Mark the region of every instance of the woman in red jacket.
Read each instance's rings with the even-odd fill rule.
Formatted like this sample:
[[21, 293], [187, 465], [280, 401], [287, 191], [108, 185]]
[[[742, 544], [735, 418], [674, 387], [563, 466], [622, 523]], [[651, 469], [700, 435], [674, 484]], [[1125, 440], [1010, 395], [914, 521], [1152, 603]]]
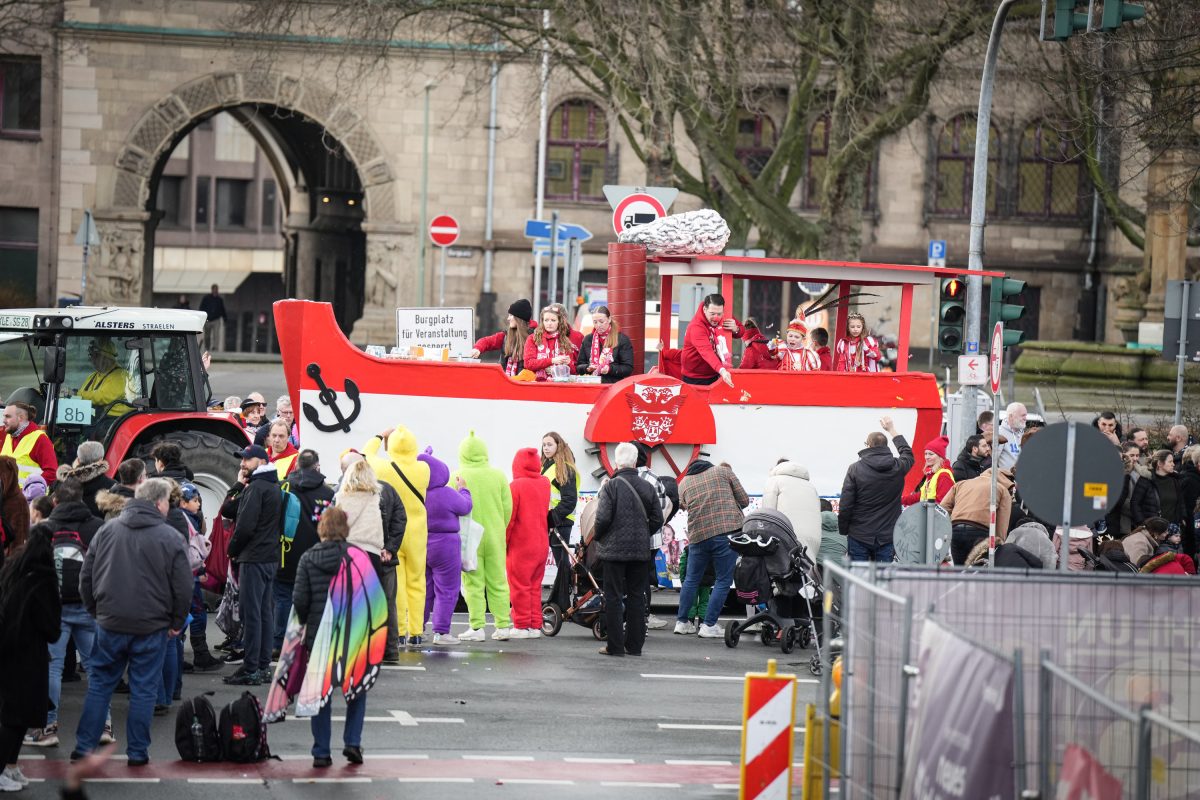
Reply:
[[533, 314], [532, 306], [528, 300], [520, 299], [509, 307], [507, 315], [507, 329], [482, 338], [476, 342], [470, 354], [471, 358], [478, 358], [482, 353], [497, 350], [502, 350], [501, 365], [509, 377], [515, 377], [523, 368], [523, 360], [525, 343], [529, 335], [529, 327]]
[[744, 349], [742, 359], [737, 368], [742, 369], [751, 369], [774, 370], [778, 368], [779, 363], [776, 357], [774, 344], [759, 329], [756, 322], [751, 318], [747, 318], [743, 323], [744, 332], [743, 337]]
[[506, 531], [507, 558], [506, 562], [512, 612], [512, 628], [509, 639], [539, 638], [542, 623], [541, 600], [541, 587], [548, 555], [548, 543], [547, 510], [550, 504], [551, 492], [550, 482], [541, 472], [541, 461], [535, 448], [523, 448], [516, 453], [512, 465], [513, 479], [510, 484], [512, 499], [512, 512]]
[[550, 377], [552, 368], [564, 375], [574, 374], [577, 349], [573, 344], [569, 335], [569, 330], [565, 317], [558, 306], [550, 306], [542, 311], [541, 324], [526, 340], [524, 354], [524, 369], [534, 372], [538, 381], [545, 381]]

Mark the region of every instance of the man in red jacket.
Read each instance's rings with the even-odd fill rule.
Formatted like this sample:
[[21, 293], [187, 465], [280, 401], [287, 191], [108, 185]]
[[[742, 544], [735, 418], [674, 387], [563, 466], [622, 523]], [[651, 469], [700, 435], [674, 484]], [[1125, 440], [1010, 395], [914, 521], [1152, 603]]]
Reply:
[[11, 403], [3, 409], [3, 428], [0, 432], [0, 455], [13, 457], [17, 463], [22, 487], [30, 475], [40, 472], [47, 485], [52, 485], [57, 478], [58, 461], [50, 437], [32, 419], [32, 409], [21, 403]]
[[741, 338], [744, 329], [736, 319], [724, 317], [725, 299], [719, 294], [707, 295], [686, 330], [682, 357], [682, 381], [696, 385], [711, 385], [719, 378], [732, 388], [734, 384], [729, 371], [732, 364], [732, 355], [724, 336], [724, 331], [731, 331], [736, 338]]

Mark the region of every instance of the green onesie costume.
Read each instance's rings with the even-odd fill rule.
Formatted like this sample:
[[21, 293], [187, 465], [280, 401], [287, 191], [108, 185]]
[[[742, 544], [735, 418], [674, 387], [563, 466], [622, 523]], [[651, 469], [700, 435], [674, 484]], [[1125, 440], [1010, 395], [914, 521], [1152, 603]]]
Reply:
[[506, 529], [512, 513], [512, 499], [507, 476], [500, 470], [489, 465], [486, 444], [471, 431], [459, 447], [459, 468], [450, 479], [452, 486], [456, 477], [462, 477], [471, 495], [473, 503], [472, 518], [485, 529], [477, 554], [479, 563], [475, 572], [463, 572], [462, 591], [468, 605], [471, 628], [476, 630], [485, 627], [485, 608], [490, 607], [497, 629], [511, 629], [511, 610], [506, 568]]

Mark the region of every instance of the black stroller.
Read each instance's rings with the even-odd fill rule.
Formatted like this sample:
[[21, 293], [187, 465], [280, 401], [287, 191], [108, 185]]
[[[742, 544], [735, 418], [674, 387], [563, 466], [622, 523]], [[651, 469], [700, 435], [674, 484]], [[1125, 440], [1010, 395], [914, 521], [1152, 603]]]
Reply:
[[730, 547], [740, 555], [735, 572], [735, 585], [738, 598], [747, 604], [768, 607], [743, 621], [736, 621], [726, 625], [725, 640], [728, 647], [736, 647], [743, 632], [751, 625], [760, 625], [758, 637], [766, 647], [778, 643], [782, 654], [790, 653], [797, 643], [804, 649], [815, 640], [819, 643], [818, 627], [824, 590], [821, 585], [816, 565], [795, 537], [791, 523], [785, 515], [775, 510], [763, 509], [747, 516], [740, 532], [729, 537]]
[[569, 593], [570, 603], [568, 609], [560, 609], [557, 604], [548, 601], [542, 605], [543, 619], [541, 630], [544, 636], [555, 636], [561, 629], [563, 622], [567, 620], [591, 629], [595, 638], [602, 641], [606, 639], [605, 607], [603, 594], [593, 571], [598, 569], [598, 560], [595, 554], [595, 548], [591, 548], [580, 542], [573, 554], [556, 530], [551, 529], [567, 552], [571, 572]]

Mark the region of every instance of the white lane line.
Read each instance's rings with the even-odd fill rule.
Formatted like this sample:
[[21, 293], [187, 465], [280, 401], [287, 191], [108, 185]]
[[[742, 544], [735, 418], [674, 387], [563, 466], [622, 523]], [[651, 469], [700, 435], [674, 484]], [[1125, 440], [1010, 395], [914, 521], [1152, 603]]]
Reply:
[[533, 756], [518, 756], [498, 755], [476, 754], [465, 754], [460, 757], [465, 760], [492, 761], [500, 761], [505, 762], [510, 761], [531, 762], [535, 760]]
[[675, 766], [732, 766], [732, 762], [727, 760], [666, 760], [664, 764]]
[[642, 673], [640, 677], [650, 679], [685, 680], [738, 681], [736, 682], [745, 682], [745, 676], [698, 675], [674, 674]]
[[613, 758], [591, 757], [564, 757], [564, 762], [582, 764], [636, 764], [635, 760], [630, 758]]
[[160, 778], [90, 778], [86, 780], [91, 783], [122, 783], [145, 784], [155, 784], [160, 783]]
[[392, 665], [381, 665], [380, 670], [403, 671], [427, 671], [424, 666], [393, 665]]
[[305, 784], [336, 784], [351, 783], [356, 784], [367, 783], [371, 783], [373, 779], [369, 777], [348, 777], [326, 778], [317, 778], [296, 778], [292, 779], [292, 783]]
[[240, 778], [190, 778], [186, 781], [191, 784], [230, 784], [241, 785], [262, 784], [266, 782], [264, 779]]
[[[371, 753], [370, 756], [372, 760], [427, 760], [431, 757], [427, 754], [409, 754], [397, 753], [389, 754], [381, 754]], [[295, 754], [279, 755], [280, 760], [289, 761], [300, 761], [312, 759], [312, 755]]]
[[474, 783], [474, 779], [467, 777], [402, 777], [395, 779], [399, 782], [404, 783]]
[[[701, 724], [663, 723], [658, 723], [658, 728], [666, 730], [699, 730], [722, 731], [742, 731], [742, 725]], [[806, 728], [797, 726], [793, 729], [795, 733], [804, 733]]]
[[678, 783], [638, 782], [629, 782], [612, 781], [608, 782], [601, 782], [600, 786], [607, 787], [644, 788], [682, 788], [682, 784]]
[[740, 789], [739, 784], [713, 784], [713, 788], [717, 790], [731, 790], [736, 791]]
[[575, 784], [573, 780], [553, 779], [519, 778], [512, 779], [500, 777], [495, 779], [497, 784], [549, 785], [570, 786]]
[[453, 724], [465, 724], [465, 719], [461, 718], [413, 718], [415, 723], [424, 724], [436, 724], [440, 723]]
[[18, 760], [45, 760], [47, 756], [40, 754], [21, 754], [18, 756]]

